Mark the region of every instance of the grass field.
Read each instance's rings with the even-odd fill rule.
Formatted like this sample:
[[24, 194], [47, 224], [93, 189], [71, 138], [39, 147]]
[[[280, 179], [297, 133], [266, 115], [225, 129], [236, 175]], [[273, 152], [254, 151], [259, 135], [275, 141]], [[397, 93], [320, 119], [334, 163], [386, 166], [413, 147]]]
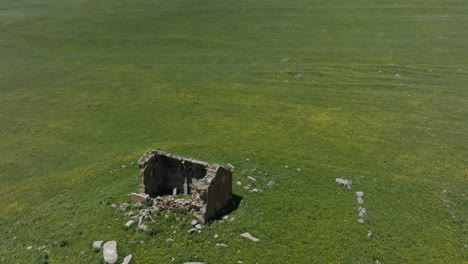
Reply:
[[[102, 254], [91, 249], [95, 240], [117, 240], [120, 259], [133, 253], [133, 263], [183, 263], [190, 260], [208, 263], [373, 263], [468, 263], [467, 201], [468, 177], [468, 2], [461, 0], [355, 1], [189, 0], [1, 0], [0, 9], [0, 263], [103, 263]], [[206, 225], [200, 234], [188, 234], [191, 216], [180, 212], [158, 215], [147, 232], [123, 226], [128, 219], [123, 212], [109, 205], [129, 202], [128, 193], [138, 191], [140, 180], [135, 161], [148, 150], [156, 148], [205, 161], [235, 165], [234, 180], [247, 184], [247, 176], [255, 177], [262, 192], [254, 193], [234, 184], [234, 194], [242, 199], [239, 207], [229, 215], [230, 220], [217, 220]], [[364, 224], [359, 223], [355, 191], [363, 191], [367, 215]], [[341, 188], [334, 182], [337, 177], [353, 179], [353, 191]], [[238, 235], [247, 231], [261, 240], [254, 243]], [[271, 189], [264, 187], [271, 179], [277, 182]], [[225, 243], [229, 247], [216, 247], [215, 243]]]

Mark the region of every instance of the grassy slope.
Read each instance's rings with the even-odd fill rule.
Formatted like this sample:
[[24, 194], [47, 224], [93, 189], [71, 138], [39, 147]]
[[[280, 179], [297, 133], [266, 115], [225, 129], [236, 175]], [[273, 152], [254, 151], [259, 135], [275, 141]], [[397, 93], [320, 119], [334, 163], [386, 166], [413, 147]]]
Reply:
[[[39, 250], [25, 250], [28, 245], [47, 246], [49, 263], [101, 263], [101, 254], [90, 250], [93, 240], [117, 239], [121, 255], [134, 253], [135, 263], [168, 263], [173, 256], [178, 264], [191, 259], [213, 263], [325, 263], [370, 263], [377, 259], [384, 263], [462, 263], [466, 258], [467, 125], [467, 4], [463, 1], [352, 1], [202, 0], [196, 1], [172, 0], [28, 1], [0, 2], [0, 190], [0, 263], [44, 263], [47, 254]], [[246, 183], [246, 175], [256, 176], [260, 189], [272, 178], [279, 184], [264, 192], [255, 195], [235, 185], [234, 193], [243, 197], [240, 208], [232, 213], [234, 222], [212, 222], [201, 234], [187, 235], [188, 225], [170, 218], [159, 217], [150, 234], [122, 228], [127, 218], [105, 203], [128, 201], [126, 194], [139, 188], [138, 170], [130, 164], [148, 149], [158, 148], [212, 162], [231, 163], [236, 166], [234, 178]], [[358, 223], [354, 193], [339, 188], [334, 182], [335, 177], [352, 178], [356, 190], [363, 190], [368, 216], [364, 225]], [[258, 244], [237, 237], [245, 230], [262, 239]], [[215, 242], [225, 242], [229, 248], [214, 247]], [[179, 233], [172, 233], [174, 225], [180, 225]], [[293, 58], [288, 64], [280, 62], [285, 57]], [[365, 237], [369, 229], [375, 234], [370, 238]], [[306, 76], [299, 80], [293, 77], [301, 73]], [[175, 242], [164, 242], [171, 236]]]

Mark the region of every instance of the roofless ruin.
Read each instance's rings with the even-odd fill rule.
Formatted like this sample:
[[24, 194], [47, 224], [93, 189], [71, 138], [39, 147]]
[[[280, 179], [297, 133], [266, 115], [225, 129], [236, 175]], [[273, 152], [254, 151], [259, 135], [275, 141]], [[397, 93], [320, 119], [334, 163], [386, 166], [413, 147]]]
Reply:
[[202, 222], [206, 222], [214, 216], [229, 203], [232, 197], [232, 174], [231, 170], [219, 164], [211, 164], [206, 162], [179, 156], [166, 152], [158, 150], [150, 150], [139, 159], [138, 165], [142, 179], [142, 184], [140, 190], [141, 196], [153, 201], [155, 207], [167, 209], [176, 208], [181, 208], [194, 214], [196, 218]]

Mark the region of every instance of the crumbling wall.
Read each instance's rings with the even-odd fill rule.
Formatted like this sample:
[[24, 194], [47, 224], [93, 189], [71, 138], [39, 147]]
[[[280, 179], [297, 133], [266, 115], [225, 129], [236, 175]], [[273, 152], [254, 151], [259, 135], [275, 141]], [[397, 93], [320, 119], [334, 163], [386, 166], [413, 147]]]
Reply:
[[182, 209], [188, 210], [194, 214], [200, 221], [205, 222], [218, 213], [230, 200], [232, 196], [232, 172], [222, 165], [209, 163], [179, 156], [167, 152], [156, 150], [151, 150], [141, 157], [138, 163], [142, 180], [140, 192], [149, 195], [150, 199], [157, 200], [158, 204], [161, 204], [161, 196], [181, 194], [191, 195], [193, 199], [186, 199], [191, 206], [186, 206]]

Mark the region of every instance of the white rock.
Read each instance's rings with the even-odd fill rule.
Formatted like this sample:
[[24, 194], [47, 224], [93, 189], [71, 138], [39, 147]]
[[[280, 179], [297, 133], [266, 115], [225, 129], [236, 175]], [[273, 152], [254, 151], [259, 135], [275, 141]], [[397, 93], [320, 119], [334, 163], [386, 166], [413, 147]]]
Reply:
[[191, 228], [193, 229], [188, 230], [188, 234], [189, 232], [190, 234], [195, 232], [198, 230], [195, 228]]
[[229, 164], [226, 165], [232, 169], [236, 168], [231, 164], [227, 163]]
[[364, 200], [360, 197], [358, 197], [357, 200], [358, 203], [360, 204], [364, 203]]
[[200, 224], [196, 224], [195, 227], [195, 228], [199, 230], [203, 228], [202, 227]]
[[132, 257], [131, 253], [130, 255], [126, 256], [123, 260], [122, 264], [129, 264], [132, 258]]
[[372, 232], [369, 230], [367, 233], [367, 237], [371, 237], [372, 236]]
[[349, 189], [350, 191], [352, 187], [352, 181], [347, 179], [340, 178], [336, 178], [336, 182], [341, 185], [345, 188]]
[[230, 216], [226, 215], [222, 217], [223, 220], [227, 220], [229, 217]]
[[247, 190], [247, 189], [251, 189], [249, 188], [251, 187], [247, 186], [242, 187]]
[[252, 192], [258, 192], [258, 189], [255, 188], [250, 191]]
[[133, 220], [129, 220], [125, 225], [127, 227], [129, 227], [134, 223], [136, 222]]
[[364, 223], [364, 219], [360, 218], [358, 220], [359, 223]]
[[218, 238], [219, 236], [220, 235], [216, 234], [215, 233], [214, 238]]
[[165, 240], [167, 241], [165, 242], [170, 242], [175, 241], [171, 238], [169, 238]]
[[29, 246], [28, 245], [27, 250], [29, 250], [33, 249], [33, 246]]
[[356, 192], [357, 197], [363, 197], [364, 195], [365, 194], [361, 191], [357, 191], [359, 192]]
[[239, 181], [238, 181], [235, 183], [239, 186], [241, 186], [243, 184]]
[[103, 242], [104, 241], [95, 241], [93, 244], [93, 248], [96, 249], [100, 249]]
[[148, 226], [144, 224], [142, 224], [137, 227], [140, 229], [146, 231], [148, 230]]
[[250, 176], [247, 177], [247, 178], [252, 181], [255, 182], [256, 180], [256, 179]]
[[196, 225], [198, 224], [198, 221], [194, 219], [194, 220], [191, 221], [191, 225], [195, 226]]
[[113, 240], [114, 241], [109, 241], [104, 244], [104, 248], [103, 252], [104, 260], [107, 264], [112, 264], [116, 263], [118, 258], [117, 249], [117, 242]]
[[260, 240], [257, 238], [252, 236], [250, 233], [246, 232], [239, 235], [250, 240], [255, 241], [253, 242], [257, 242]]
[[131, 193], [130, 196], [132, 200], [137, 201], [146, 201], [149, 196], [148, 194], [143, 194]]
[[204, 264], [204, 262], [186, 262], [183, 264]]
[[366, 215], [366, 209], [362, 207], [359, 207], [359, 217], [364, 218]]

